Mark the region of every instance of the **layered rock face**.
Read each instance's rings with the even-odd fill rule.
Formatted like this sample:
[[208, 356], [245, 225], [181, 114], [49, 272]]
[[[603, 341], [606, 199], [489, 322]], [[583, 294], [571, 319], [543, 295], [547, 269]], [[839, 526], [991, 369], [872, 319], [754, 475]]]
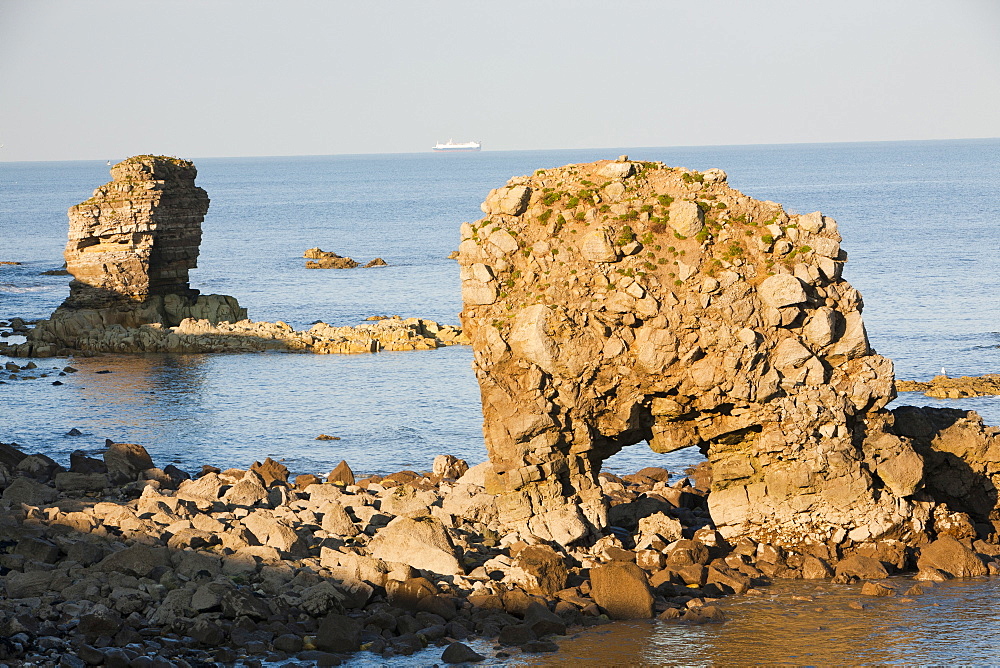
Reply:
[[[177, 326], [186, 318], [203, 319], [214, 323], [244, 320], [247, 313], [232, 296], [201, 295], [189, 286], [189, 270], [197, 266], [202, 222], [210, 204], [206, 192], [193, 184], [197, 172], [192, 162], [169, 157], [144, 155], [126, 159], [111, 168], [112, 181], [96, 189], [91, 198], [69, 209], [69, 239], [64, 255], [71, 275], [70, 295], [47, 321], [43, 321], [30, 333], [27, 343], [15, 347], [13, 354], [28, 356], [50, 356], [64, 350], [117, 350], [122, 346], [132, 353], [145, 351], [137, 345], [129, 346], [139, 332], [131, 331], [144, 326], [165, 327]], [[101, 341], [114, 342], [104, 347]]]
[[209, 207], [209, 198], [204, 190], [193, 183], [198, 171], [190, 161], [158, 156], [135, 156], [117, 164], [111, 168], [112, 181], [96, 189], [90, 199], [69, 209], [69, 240], [65, 252], [67, 269], [75, 277], [71, 284], [71, 294], [64, 305], [73, 308], [99, 308], [126, 302], [141, 302], [154, 295], [178, 295], [196, 297], [198, 293], [190, 289], [188, 271], [196, 267], [201, 237], [201, 224]]
[[931, 524], [934, 502], [922, 496], [923, 462], [907, 438], [892, 434], [891, 416], [882, 408], [894, 397], [892, 363], [870, 349], [861, 315], [862, 296], [840, 276], [845, 261], [835, 220], [818, 213], [790, 214], [777, 203], [755, 200], [729, 187], [721, 169], [698, 172], [624, 158], [538, 171], [489, 193], [481, 220], [463, 225], [459, 256], [464, 304], [463, 327], [475, 350], [475, 367], [482, 393], [487, 448], [496, 472], [490, 483], [506, 526], [567, 545], [605, 526], [606, 510], [596, 478], [603, 460], [627, 446], [644, 440], [658, 453], [696, 445], [707, 455], [713, 470], [710, 504], [713, 520], [724, 537], [747, 536], [773, 544], [861, 542], [885, 536], [911, 541]]

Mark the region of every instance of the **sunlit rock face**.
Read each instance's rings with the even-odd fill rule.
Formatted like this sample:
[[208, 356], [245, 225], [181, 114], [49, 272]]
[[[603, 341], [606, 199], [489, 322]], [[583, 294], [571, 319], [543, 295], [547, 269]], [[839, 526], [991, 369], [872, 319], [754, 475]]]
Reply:
[[13, 355], [43, 357], [80, 350], [99, 352], [173, 352], [188, 351], [162, 328], [178, 326], [185, 318], [203, 319], [210, 323], [235, 322], [246, 318], [246, 312], [232, 296], [201, 295], [189, 286], [189, 270], [196, 266], [201, 238], [201, 225], [210, 203], [205, 191], [193, 183], [197, 172], [192, 162], [175, 158], [145, 155], [128, 158], [111, 168], [112, 181], [96, 189], [91, 198], [69, 209], [69, 238], [64, 255], [71, 275], [70, 295], [48, 319], [40, 322], [29, 334], [27, 342], [3, 348]]
[[880, 537], [909, 539], [926, 529], [933, 503], [916, 500], [923, 485], [922, 459], [906, 439], [890, 434], [891, 416], [882, 409], [894, 396], [892, 363], [870, 349], [861, 315], [862, 296], [840, 276], [845, 259], [835, 221], [819, 213], [789, 214], [777, 203], [752, 199], [729, 186], [721, 169], [698, 172], [624, 158], [536, 171], [491, 192], [482, 206], [484, 218], [462, 226], [459, 256], [464, 304], [463, 328], [472, 341], [485, 418], [484, 431], [501, 515], [509, 528], [565, 544], [581, 540], [604, 526], [607, 513], [596, 478], [603, 460], [625, 447], [645, 440], [657, 453], [698, 446], [712, 463], [713, 479], [709, 503], [714, 521], [725, 537], [744, 535], [774, 543], [865, 541]]
[[68, 307], [91, 308], [106, 306], [125, 301], [143, 301], [153, 295], [173, 295], [196, 296], [198, 292], [190, 290], [188, 272], [197, 265], [202, 223], [209, 206], [208, 194], [194, 183], [197, 171], [192, 162], [173, 158], [146, 155], [132, 157], [117, 164], [111, 169], [112, 181], [96, 189], [91, 199], [69, 208], [69, 239], [65, 252], [67, 269], [74, 277], [69, 298], [64, 305]]

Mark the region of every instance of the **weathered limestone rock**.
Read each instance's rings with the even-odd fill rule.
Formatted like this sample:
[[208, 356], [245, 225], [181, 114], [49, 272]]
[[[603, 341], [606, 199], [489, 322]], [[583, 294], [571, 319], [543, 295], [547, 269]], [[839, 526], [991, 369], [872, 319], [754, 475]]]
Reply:
[[973, 551], [955, 539], [949, 536], [943, 536], [921, 549], [920, 556], [918, 560], [918, 568], [922, 571], [929, 569], [936, 569], [956, 578], [975, 577], [986, 575], [988, 571], [987, 567]]
[[171, 157], [143, 155], [126, 159], [111, 168], [112, 181], [96, 189], [91, 198], [69, 209], [69, 239], [65, 252], [68, 271], [74, 276], [68, 297], [49, 319], [41, 322], [29, 333], [28, 340], [14, 351], [18, 355], [50, 356], [64, 349], [83, 349], [80, 339], [93, 339], [96, 333], [104, 330], [133, 329], [146, 325], [173, 326], [190, 317], [209, 319], [212, 323], [245, 319], [246, 313], [233, 298], [216, 295], [202, 296], [189, 285], [189, 270], [197, 266], [202, 223], [210, 202], [205, 191], [193, 184], [197, 171], [191, 162]]
[[98, 188], [91, 198], [69, 209], [70, 226], [69, 239], [65, 254], [67, 269], [75, 277], [71, 284], [71, 293], [64, 305], [71, 308], [99, 308], [116, 305], [124, 301], [142, 302], [152, 295], [168, 295], [197, 296], [188, 284], [188, 271], [196, 267], [201, 235], [201, 224], [210, 202], [205, 191], [193, 185], [197, 172], [192, 162], [161, 156], [135, 156], [119, 163], [111, 168], [112, 182]]
[[1000, 374], [986, 374], [982, 376], [964, 376], [956, 378], [951, 378], [945, 375], [937, 375], [928, 382], [908, 381], [896, 381], [897, 390], [901, 392], [916, 391], [922, 392], [927, 396], [937, 398], [961, 398], [1000, 395]]
[[653, 596], [648, 583], [646, 575], [635, 563], [615, 561], [591, 569], [590, 574], [593, 600], [607, 611], [611, 619], [647, 619], [653, 616]]
[[459, 574], [463, 571], [455, 555], [455, 548], [440, 522], [434, 518], [425, 516], [416, 518], [398, 517], [390, 522], [369, 544], [372, 556], [383, 561], [407, 563], [415, 568], [442, 574]]
[[909, 541], [929, 530], [934, 502], [920, 496], [925, 484], [923, 461], [907, 438], [896, 435], [885, 405], [894, 398], [892, 363], [870, 349], [861, 316], [862, 297], [840, 277], [843, 261], [836, 221], [819, 213], [788, 214], [779, 204], [754, 200], [730, 187], [721, 169], [702, 173], [624, 158], [617, 161], [565, 166], [510, 180], [483, 203], [484, 219], [462, 225], [463, 328], [472, 341], [485, 418], [484, 433], [493, 468], [486, 485], [507, 528], [564, 544], [591, 537], [606, 524], [606, 507], [597, 478], [603, 460], [631, 444], [646, 440], [657, 453], [698, 446], [711, 462], [711, 516], [723, 537], [750, 536], [770, 544], [833, 543], [848, 545], [887, 536]]

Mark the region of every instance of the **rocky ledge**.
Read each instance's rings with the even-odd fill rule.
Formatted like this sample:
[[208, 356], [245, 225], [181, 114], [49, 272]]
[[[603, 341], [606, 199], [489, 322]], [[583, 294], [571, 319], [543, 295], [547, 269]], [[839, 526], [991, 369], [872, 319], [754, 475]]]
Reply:
[[937, 375], [928, 382], [912, 381], [896, 381], [896, 389], [901, 392], [923, 392], [926, 396], [935, 398], [950, 399], [1000, 395], [1000, 374], [987, 374], [980, 376], [964, 376], [956, 378], [951, 378], [945, 375]]
[[[424, 319], [392, 317], [356, 326], [333, 326], [320, 322], [305, 330], [296, 330], [284, 322], [256, 322], [246, 319], [235, 322], [220, 321], [216, 318], [183, 318], [177, 326], [169, 327], [157, 322], [129, 327], [119, 325], [105, 325], [97, 314], [76, 311], [74, 318], [43, 321], [37, 327], [48, 330], [66, 327], [68, 322], [74, 323], [73, 348], [50, 343], [51, 339], [63, 340], [46, 334], [30, 336], [27, 342], [19, 344], [0, 343], [0, 354], [16, 357], [46, 357], [71, 355], [78, 352], [91, 353], [187, 353], [254, 352], [269, 350], [334, 354], [371, 353], [385, 351], [426, 350], [468, 342], [459, 328]], [[210, 297], [202, 296], [198, 301], [210, 303]], [[89, 324], [77, 322], [84, 318], [89, 319]]]
[[476, 637], [498, 642], [496, 657], [558, 650], [558, 638], [578, 628], [617, 619], [653, 618], [693, 624], [724, 621], [726, 597], [755, 594], [777, 578], [832, 579], [835, 583], [869, 580], [861, 594], [890, 595], [896, 590], [877, 580], [916, 567], [916, 579], [926, 581], [1000, 573], [1000, 546], [978, 539], [965, 525], [939, 526], [938, 538], [915, 549], [889, 538], [844, 549], [824, 544], [796, 551], [746, 538], [728, 541], [713, 528], [706, 507], [707, 468], [673, 481], [666, 470], [652, 467], [624, 477], [603, 473], [599, 480], [612, 522], [599, 539], [570, 549], [535, 538], [501, 534], [489, 462], [471, 468], [450, 455], [436, 458], [431, 472], [406, 471], [358, 479], [344, 461], [325, 477], [305, 474], [290, 480], [287, 468], [270, 458], [245, 470], [206, 467], [194, 478], [173, 466], [157, 469], [142, 446], [109, 442], [101, 460], [74, 452], [68, 472], [45, 455], [26, 456], [12, 446], [0, 445], [0, 582], [0, 659], [13, 665], [176, 665], [295, 660], [332, 666], [354, 651], [367, 650], [388, 658], [439, 645], [444, 663], [483, 659], [462, 642]]

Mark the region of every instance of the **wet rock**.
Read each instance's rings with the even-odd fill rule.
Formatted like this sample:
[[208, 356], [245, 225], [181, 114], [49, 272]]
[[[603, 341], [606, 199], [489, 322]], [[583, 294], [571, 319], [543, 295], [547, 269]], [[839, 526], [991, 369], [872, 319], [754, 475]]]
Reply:
[[555, 643], [549, 640], [535, 640], [524, 643], [521, 647], [524, 652], [531, 653], [545, 653], [556, 652], [559, 650], [559, 646]]
[[627, 562], [613, 562], [608, 564], [601, 565], [590, 569], [591, 595], [596, 604], [605, 609], [612, 619], [644, 619], [653, 617], [653, 597], [645, 574], [636, 564]]
[[502, 645], [511, 646], [522, 646], [529, 642], [537, 640], [537, 635], [528, 624], [515, 624], [506, 626], [500, 631], [498, 638], [498, 643]]
[[930, 382], [906, 381], [896, 381], [897, 391], [904, 392], [920, 391], [929, 397], [954, 399], [961, 398], [1000, 395], [1000, 374], [986, 374], [982, 376], [964, 376], [956, 378], [951, 378], [945, 375], [934, 376]]
[[987, 567], [975, 553], [957, 540], [949, 536], [944, 536], [921, 548], [917, 564], [918, 568], [922, 571], [933, 569], [940, 571], [957, 578], [975, 577], [986, 575], [988, 571]]
[[524, 615], [524, 623], [529, 626], [539, 638], [552, 634], [559, 635], [564, 635], [566, 632], [566, 622], [560, 617], [552, 612], [544, 605], [536, 602], [533, 602], [528, 605]]
[[879, 561], [870, 557], [858, 555], [853, 555], [839, 562], [836, 566], [835, 572], [837, 576], [853, 576], [862, 579], [879, 579], [887, 577], [889, 574], [884, 565]]
[[333, 652], [354, 652], [360, 648], [363, 625], [360, 621], [340, 614], [329, 614], [321, 622], [314, 641], [315, 646], [322, 651]]
[[483, 661], [486, 657], [472, 650], [469, 646], [461, 642], [453, 642], [444, 651], [441, 657], [442, 661], [447, 664], [473, 663]]
[[864, 583], [861, 590], [861, 594], [866, 596], [883, 597], [894, 596], [896, 592], [894, 588], [875, 582], [869, 582]]
[[802, 570], [802, 577], [805, 579], [824, 579], [833, 577], [834, 572], [825, 561], [814, 556], [810, 555], [805, 555], [803, 559]]

